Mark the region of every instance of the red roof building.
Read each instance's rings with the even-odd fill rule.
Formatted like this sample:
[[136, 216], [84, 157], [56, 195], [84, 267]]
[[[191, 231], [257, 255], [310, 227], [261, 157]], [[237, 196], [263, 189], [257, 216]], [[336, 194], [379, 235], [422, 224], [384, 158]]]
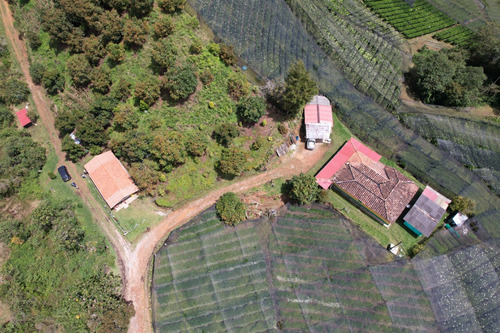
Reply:
[[330, 142], [330, 136], [333, 123], [332, 107], [329, 100], [323, 96], [314, 96], [313, 100], [305, 106], [304, 113], [304, 118], [306, 129], [306, 139], [319, 141], [320, 142]]
[[27, 115], [27, 111], [26, 109], [22, 109], [22, 110], [16, 112], [16, 114], [22, 127], [25, 127], [31, 124], [32, 124], [32, 122]]
[[117, 205], [128, 198], [133, 194], [139, 191], [137, 187], [127, 171], [120, 161], [116, 158], [112, 151], [108, 151], [96, 156], [84, 166], [91, 179], [110, 208], [112, 209]]
[[418, 186], [398, 171], [379, 162], [381, 156], [352, 137], [316, 176], [316, 181], [322, 188], [327, 189], [333, 185], [341, 192], [352, 198], [385, 224], [391, 224], [395, 222], [418, 191]]

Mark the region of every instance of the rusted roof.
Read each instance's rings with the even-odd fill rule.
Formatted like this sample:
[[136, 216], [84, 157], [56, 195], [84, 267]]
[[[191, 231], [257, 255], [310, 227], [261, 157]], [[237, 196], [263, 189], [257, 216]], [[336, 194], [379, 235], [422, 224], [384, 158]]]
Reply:
[[27, 111], [24, 107], [24, 109], [17, 111], [16, 114], [22, 127], [24, 127], [32, 123], [32, 122], [27, 115]]
[[347, 193], [360, 201], [364, 205], [390, 223], [394, 223], [418, 191], [418, 186], [398, 171], [379, 162], [381, 156], [352, 137], [344, 146], [316, 176], [318, 184], [326, 189], [333, 183]]
[[106, 202], [111, 209], [119, 203], [133, 194], [139, 191], [125, 168], [119, 160], [115, 156], [112, 151], [108, 151], [96, 156], [84, 166], [90, 177]]

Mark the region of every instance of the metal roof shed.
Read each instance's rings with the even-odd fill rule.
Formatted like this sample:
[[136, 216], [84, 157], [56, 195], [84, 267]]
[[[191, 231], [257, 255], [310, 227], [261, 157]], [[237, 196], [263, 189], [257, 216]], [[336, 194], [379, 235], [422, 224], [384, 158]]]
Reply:
[[321, 142], [330, 142], [330, 136], [333, 123], [332, 107], [329, 100], [323, 96], [314, 96], [312, 100], [305, 106], [304, 113], [304, 118], [306, 129], [306, 139], [311, 140], [315, 140]]

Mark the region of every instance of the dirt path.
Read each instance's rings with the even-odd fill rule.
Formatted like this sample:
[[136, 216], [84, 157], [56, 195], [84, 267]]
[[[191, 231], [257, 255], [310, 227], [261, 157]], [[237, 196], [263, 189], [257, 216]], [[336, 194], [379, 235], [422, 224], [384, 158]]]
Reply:
[[[88, 206], [93, 216], [107, 236], [115, 250], [118, 262], [120, 266], [127, 262], [127, 257], [130, 256], [130, 245], [114, 227], [107, 217], [106, 213], [104, 212], [89, 191], [87, 184], [82, 178], [78, 177], [79, 174], [75, 165], [69, 161], [65, 161], [65, 154], [61, 149], [61, 141], [55, 128], [54, 123], [54, 116], [50, 109], [51, 104], [42, 87], [34, 84], [29, 73], [29, 67], [28, 54], [25, 43], [19, 39], [19, 35], [13, 24], [14, 20], [8, 4], [6, 0], [0, 2], [0, 9], [1, 19], [5, 29], [5, 33], [13, 49], [16, 58], [30, 90], [35, 106], [40, 116], [40, 118], [49, 135], [50, 141], [57, 155], [60, 164], [64, 163], [73, 177], [73, 181], [79, 186], [78, 194]], [[125, 282], [124, 268], [120, 267], [122, 278]]]
[[157, 244], [168, 234], [214, 204], [217, 199], [225, 192], [243, 192], [266, 183], [273, 179], [281, 177], [290, 177], [310, 169], [323, 157], [327, 150], [327, 146], [320, 145], [313, 151], [308, 151], [302, 148], [291, 155], [283, 157], [280, 161], [280, 166], [265, 173], [254, 176], [212, 192], [200, 199], [196, 200], [173, 212], [141, 239], [137, 245], [127, 266], [127, 285], [125, 291], [126, 300], [132, 300], [137, 314], [132, 319], [129, 328], [129, 332], [148, 332], [152, 330], [149, 295], [147, 276], [149, 263]]
[[50, 110], [50, 102], [42, 87], [35, 85], [30, 77], [29, 70], [28, 54], [24, 42], [18, 38], [18, 34], [13, 25], [13, 18], [6, 0], [2, 0], [0, 4], [0, 12], [6, 35], [11, 44], [31, 93], [42, 122], [49, 134], [50, 140], [60, 161], [64, 162], [80, 188], [78, 193], [87, 205], [96, 221], [111, 243], [116, 253], [124, 288], [124, 295], [126, 299], [133, 302], [136, 314], [132, 319], [129, 328], [129, 332], [136, 333], [148, 332], [152, 331], [152, 327], [147, 276], [149, 264], [156, 246], [164, 238], [172, 231], [188, 221], [212, 205], [224, 193], [229, 191], [242, 192], [263, 184], [275, 178], [282, 177], [289, 177], [311, 169], [324, 155], [329, 147], [321, 145], [313, 151], [307, 151], [302, 147], [292, 154], [281, 158], [279, 166], [265, 173], [250, 177], [212, 192], [197, 200], [189, 203], [170, 214], [155, 227], [142, 237], [134, 249], [110, 220], [105, 212], [91, 194], [85, 181], [80, 178], [76, 166], [72, 163], [65, 160], [65, 154], [61, 149], [61, 142], [54, 125], [54, 116]]

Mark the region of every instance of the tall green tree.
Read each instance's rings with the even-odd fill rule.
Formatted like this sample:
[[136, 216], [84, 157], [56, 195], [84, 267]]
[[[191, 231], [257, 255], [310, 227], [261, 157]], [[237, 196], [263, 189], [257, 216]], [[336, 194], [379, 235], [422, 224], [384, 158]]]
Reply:
[[300, 60], [291, 66], [285, 79], [285, 90], [281, 100], [282, 108], [285, 113], [291, 117], [296, 117], [300, 115], [306, 103], [310, 101], [313, 97], [319, 93], [318, 85], [312, 78], [309, 72], [305, 69], [305, 64]]
[[314, 176], [301, 173], [299, 176], [295, 176], [287, 182], [286, 193], [290, 199], [297, 203], [301, 205], [308, 204], [316, 200], [320, 192], [320, 189], [318, 185]]
[[223, 194], [216, 203], [216, 210], [218, 215], [226, 225], [234, 226], [246, 219], [246, 209], [244, 204], [241, 200], [234, 192], [228, 192]]
[[244, 150], [239, 148], [233, 147], [234, 148], [224, 149], [221, 155], [221, 157], [218, 163], [218, 169], [224, 177], [229, 178], [233, 178], [240, 175], [245, 169], [249, 156], [248, 152]]
[[66, 65], [68, 73], [71, 77], [75, 86], [80, 87], [85, 87], [90, 83], [91, 79], [91, 75], [92, 69], [88, 61], [86, 56], [82, 54], [76, 54], [67, 59]]

